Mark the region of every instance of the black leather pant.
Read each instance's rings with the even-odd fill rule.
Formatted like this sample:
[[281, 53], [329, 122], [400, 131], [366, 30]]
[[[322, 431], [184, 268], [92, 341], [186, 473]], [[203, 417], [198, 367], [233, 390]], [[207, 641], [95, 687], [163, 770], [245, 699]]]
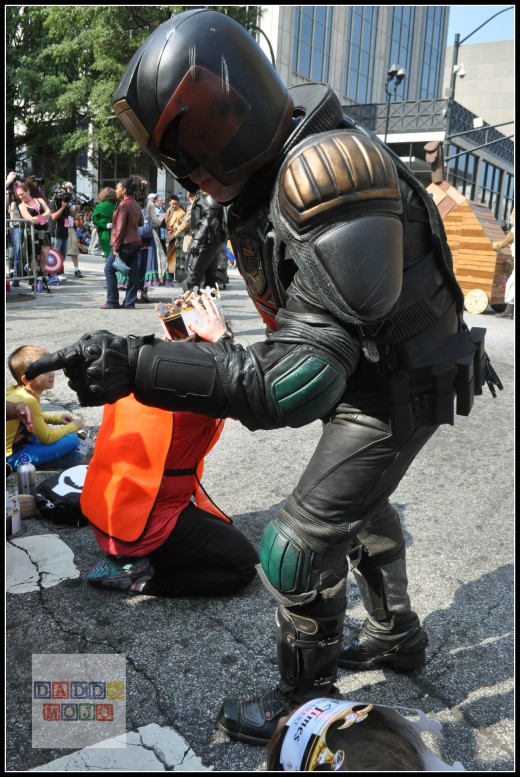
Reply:
[[402, 536], [399, 519], [390, 505], [389, 499], [418, 453], [436, 430], [436, 426], [420, 426], [404, 439], [395, 437], [391, 432], [387, 415], [384, 410], [384, 399], [380, 397], [371, 402], [365, 398], [363, 409], [360, 402], [339, 405], [330, 420], [324, 422], [323, 433], [312, 457], [298, 484], [287, 501], [284, 509], [299, 523], [302, 535], [331, 548], [337, 543], [355, 545], [361, 533], [363, 544], [371, 556], [388, 549], [387, 537], [394, 536], [392, 544], [396, 544], [396, 535]]
[[222, 245], [220, 241], [216, 243], [204, 244], [199, 247], [199, 253], [196, 257], [190, 256], [188, 262], [188, 270], [186, 280], [187, 285], [190, 289], [197, 285], [200, 288], [207, 286], [214, 288], [219, 281], [218, 270], [219, 257]]
[[392, 435], [383, 398], [378, 397], [371, 406], [370, 398], [364, 397], [362, 403], [340, 405], [332, 418], [325, 423], [320, 441], [299, 483], [285, 504], [282, 512], [304, 546], [319, 552], [323, 562], [319, 578], [314, 577], [312, 599], [295, 604], [281, 594], [277, 620], [278, 661], [281, 677], [280, 688], [301, 700], [320, 692], [329, 693], [336, 676], [347, 601], [345, 588], [346, 554], [357, 545], [359, 552], [355, 574], [367, 612], [378, 620], [384, 621], [399, 613], [405, 615], [411, 611], [407, 588], [404, 539], [399, 516], [388, 501], [412, 462], [437, 427], [421, 425], [407, 435]]

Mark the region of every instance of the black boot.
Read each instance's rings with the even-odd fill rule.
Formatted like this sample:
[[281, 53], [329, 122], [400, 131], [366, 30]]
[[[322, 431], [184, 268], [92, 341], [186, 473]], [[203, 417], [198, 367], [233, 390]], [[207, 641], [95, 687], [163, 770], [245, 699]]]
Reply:
[[365, 621], [357, 637], [350, 645], [342, 647], [339, 663], [340, 667], [352, 670], [366, 670], [386, 667], [408, 671], [423, 667], [426, 662], [426, 654], [425, 649], [428, 644], [428, 636], [422, 628], [417, 614], [411, 611], [403, 614], [394, 614], [389, 621], [379, 622], [369, 616]]
[[369, 617], [365, 620], [357, 637], [348, 645], [342, 647], [339, 666], [353, 670], [363, 670], [387, 667], [403, 670], [412, 670], [425, 666], [428, 638], [416, 614], [412, 611], [407, 591], [407, 579], [405, 557], [405, 545], [397, 513], [391, 508], [387, 508], [381, 522], [388, 548], [385, 552], [370, 554], [367, 547], [376, 548], [382, 546], [377, 536], [364, 533], [358, 559], [352, 565], [354, 575]]
[[340, 651], [346, 603], [345, 584], [343, 580], [342, 592], [336, 591], [336, 595], [331, 598], [320, 596], [318, 600], [309, 605], [287, 608], [280, 606], [277, 612], [277, 638], [278, 660], [281, 676], [278, 687], [247, 701], [229, 698], [224, 700], [218, 719], [218, 728], [234, 740], [264, 747], [270, 740], [278, 725], [280, 718], [287, 716], [292, 709], [317, 696], [335, 696], [338, 692], [334, 685]]
[[504, 311], [500, 313], [496, 314], [496, 317], [505, 318], [509, 318], [513, 319], [514, 317], [514, 306], [515, 305], [507, 303]]

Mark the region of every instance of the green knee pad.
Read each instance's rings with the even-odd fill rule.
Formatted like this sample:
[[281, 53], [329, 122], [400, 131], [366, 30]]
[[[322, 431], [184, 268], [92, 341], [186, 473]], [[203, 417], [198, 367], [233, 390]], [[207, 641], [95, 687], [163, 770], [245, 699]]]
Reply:
[[281, 593], [295, 595], [307, 592], [315, 553], [311, 550], [304, 547], [302, 543], [296, 539], [288, 527], [276, 518], [267, 525], [261, 541], [259, 554], [262, 568], [270, 584]]

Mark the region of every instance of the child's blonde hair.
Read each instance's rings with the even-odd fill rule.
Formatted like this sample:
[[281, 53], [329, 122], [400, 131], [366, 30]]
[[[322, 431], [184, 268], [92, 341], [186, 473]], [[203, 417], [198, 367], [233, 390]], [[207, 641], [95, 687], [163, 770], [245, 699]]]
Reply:
[[23, 345], [12, 352], [8, 358], [8, 367], [13, 377], [18, 385], [22, 385], [21, 379], [29, 366], [31, 364], [42, 357], [48, 355], [49, 351], [40, 346], [34, 345]]

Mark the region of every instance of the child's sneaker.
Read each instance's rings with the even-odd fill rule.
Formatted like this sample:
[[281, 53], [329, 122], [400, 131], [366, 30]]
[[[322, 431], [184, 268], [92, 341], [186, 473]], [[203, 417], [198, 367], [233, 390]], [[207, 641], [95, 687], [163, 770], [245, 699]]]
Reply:
[[128, 592], [140, 592], [146, 582], [152, 578], [154, 570], [148, 557], [135, 558], [127, 557], [118, 558], [114, 556], [109, 556], [97, 562], [89, 571], [86, 576], [87, 581], [94, 586], [108, 588]]
[[49, 284], [55, 286], [59, 286], [59, 280], [57, 276], [55, 275], [50, 275], [48, 280]]

